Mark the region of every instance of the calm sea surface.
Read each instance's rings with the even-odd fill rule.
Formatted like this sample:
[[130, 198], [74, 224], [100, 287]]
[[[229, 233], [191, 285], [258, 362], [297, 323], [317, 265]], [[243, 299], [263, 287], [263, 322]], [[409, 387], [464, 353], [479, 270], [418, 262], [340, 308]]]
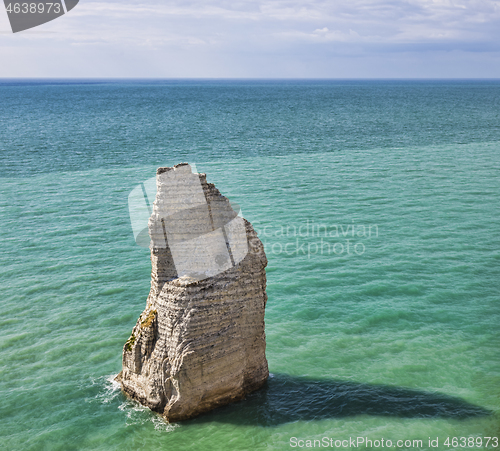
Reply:
[[[360, 450], [391, 445], [392, 449], [467, 449], [482, 437], [500, 437], [500, 81], [33, 81], [5, 80], [0, 82], [0, 449], [15, 450], [285, 450], [296, 444], [325, 445], [352, 438]], [[266, 387], [242, 401], [174, 426], [123, 396], [111, 380], [121, 369], [121, 350], [146, 302], [150, 283], [149, 250], [135, 245], [128, 212], [127, 196], [136, 185], [154, 176], [157, 167], [189, 161], [232, 200], [238, 203], [266, 246], [269, 301], [266, 310], [267, 355], [272, 375]], [[439, 438], [438, 448], [429, 446], [429, 439]]]

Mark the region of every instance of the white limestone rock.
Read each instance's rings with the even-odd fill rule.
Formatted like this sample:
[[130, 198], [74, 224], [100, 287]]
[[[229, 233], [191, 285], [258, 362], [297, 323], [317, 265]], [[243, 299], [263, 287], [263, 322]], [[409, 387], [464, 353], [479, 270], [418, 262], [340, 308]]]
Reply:
[[269, 374], [265, 351], [264, 313], [267, 299], [265, 266], [267, 262], [263, 246], [249, 222], [237, 215], [228, 200], [212, 184], [206, 183], [206, 174], [193, 174], [188, 163], [168, 168], [159, 168], [157, 172], [157, 193], [149, 223], [150, 244], [152, 266], [151, 289], [146, 306], [123, 349], [123, 370], [117, 378], [126, 394], [173, 422], [189, 418], [244, 397], [264, 384]]

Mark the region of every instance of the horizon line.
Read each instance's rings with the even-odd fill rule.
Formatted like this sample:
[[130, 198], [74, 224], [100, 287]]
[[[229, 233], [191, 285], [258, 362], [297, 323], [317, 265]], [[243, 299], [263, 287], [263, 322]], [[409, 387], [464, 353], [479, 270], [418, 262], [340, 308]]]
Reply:
[[0, 82], [10, 80], [22, 80], [26, 81], [31, 80], [107, 80], [116, 80], [120, 81], [125, 80], [148, 80], [169, 81], [182, 80], [205, 81], [215, 81], [219, 80], [228, 81], [284, 81], [282, 80], [297, 81], [473, 81], [477, 80], [486, 81], [500, 81], [500, 77], [337, 77], [245, 77], [0, 77]]

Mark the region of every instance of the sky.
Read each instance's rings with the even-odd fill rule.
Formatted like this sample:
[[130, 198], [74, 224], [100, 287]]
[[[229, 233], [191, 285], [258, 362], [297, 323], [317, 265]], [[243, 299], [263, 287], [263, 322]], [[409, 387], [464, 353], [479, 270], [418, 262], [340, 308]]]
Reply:
[[0, 77], [155, 78], [500, 78], [500, 0], [351, 0], [347, 1], [299, 0], [207, 0], [203, 1], [137, 0], [80, 0], [79, 4], [64, 16], [32, 29], [12, 34], [6, 12], [0, 3]]

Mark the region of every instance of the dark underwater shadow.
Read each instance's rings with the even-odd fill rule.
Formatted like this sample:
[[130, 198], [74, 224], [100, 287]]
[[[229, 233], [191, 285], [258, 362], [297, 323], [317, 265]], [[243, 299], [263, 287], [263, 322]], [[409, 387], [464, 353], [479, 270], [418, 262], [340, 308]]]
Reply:
[[244, 425], [273, 426], [300, 420], [306, 421], [346, 417], [360, 415], [367, 415], [406, 418], [438, 418], [461, 419], [490, 415], [492, 411], [468, 403], [462, 399], [441, 394], [383, 385], [374, 385], [332, 380], [318, 380], [279, 374], [269, 378], [265, 386], [259, 390], [247, 396], [244, 400], [216, 409], [209, 413], [188, 421], [199, 423], [216, 421]]

